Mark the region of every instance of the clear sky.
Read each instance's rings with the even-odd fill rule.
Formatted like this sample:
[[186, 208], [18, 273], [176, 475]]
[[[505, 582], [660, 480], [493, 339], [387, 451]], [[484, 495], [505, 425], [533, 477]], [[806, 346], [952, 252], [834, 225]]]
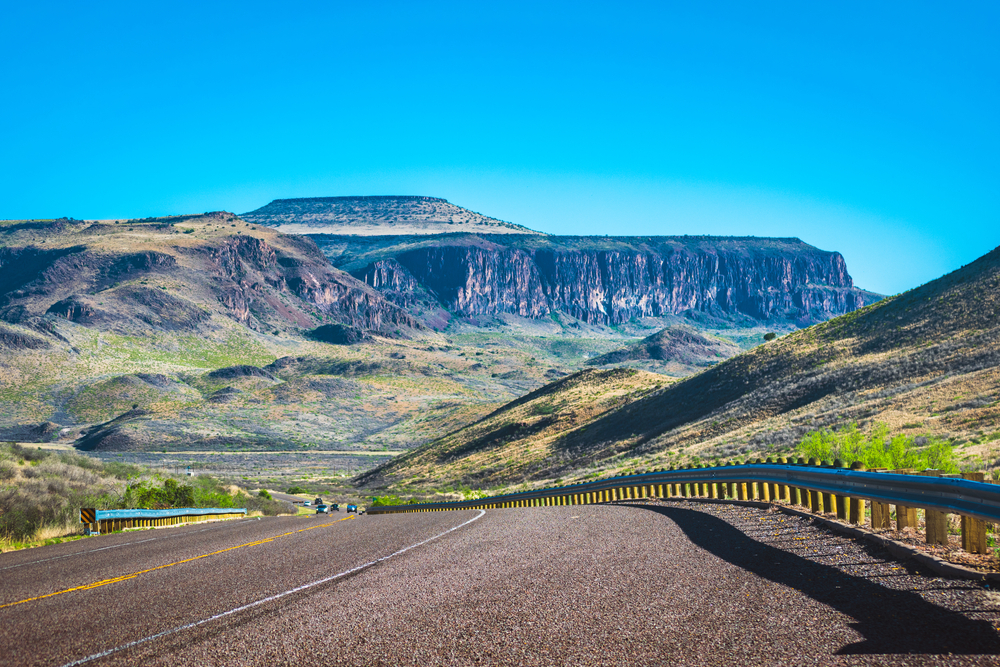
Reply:
[[390, 194], [435, 195], [488, 215], [556, 234], [719, 234], [799, 237], [816, 247], [843, 252], [857, 286], [889, 294], [915, 287], [1000, 246], [1000, 5], [994, 2], [456, 2], [36, 2], [4, 3], [0, 35], [0, 218], [137, 217], [223, 209], [239, 213], [285, 197]]

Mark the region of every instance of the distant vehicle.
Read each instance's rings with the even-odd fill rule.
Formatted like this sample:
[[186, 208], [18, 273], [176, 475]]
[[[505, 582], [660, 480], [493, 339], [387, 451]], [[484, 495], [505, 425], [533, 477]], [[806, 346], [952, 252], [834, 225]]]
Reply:
[[307, 501], [303, 501], [303, 505], [307, 507], [310, 506], [311, 506], [311, 501], [305, 500]]
[[349, 513], [353, 512], [357, 514], [358, 510], [357, 505], [352, 504], [348, 504], [346, 510]]
[[334, 503], [331, 507], [332, 511], [340, 511], [339, 504]]
[[316, 514], [328, 514], [330, 511], [330, 507], [324, 504], [316, 505]]

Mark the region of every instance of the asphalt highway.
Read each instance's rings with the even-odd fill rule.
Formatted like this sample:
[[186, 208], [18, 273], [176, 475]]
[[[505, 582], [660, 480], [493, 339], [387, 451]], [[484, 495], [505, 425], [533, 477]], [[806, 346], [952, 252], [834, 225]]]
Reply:
[[828, 533], [803, 520], [758, 509], [666, 502], [660, 505], [563, 507], [349, 517], [341, 515], [252, 519], [110, 535], [0, 555], [0, 665], [476, 665], [997, 664], [1000, 660], [1000, 596], [976, 583], [939, 579], [896, 562], [873, 547]]

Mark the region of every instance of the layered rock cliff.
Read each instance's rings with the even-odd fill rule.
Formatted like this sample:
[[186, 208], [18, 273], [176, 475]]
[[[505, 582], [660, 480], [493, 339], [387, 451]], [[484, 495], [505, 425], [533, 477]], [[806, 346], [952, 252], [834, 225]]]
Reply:
[[507, 313], [538, 319], [558, 310], [590, 324], [616, 325], [634, 318], [659, 317], [695, 312], [726, 316], [746, 316], [763, 321], [783, 319], [806, 325], [852, 311], [877, 300], [879, 296], [856, 288], [840, 253], [823, 251], [795, 239], [695, 237], [552, 237], [448, 235], [426, 240], [398, 237], [379, 243], [335, 237], [314, 237], [332, 261], [405, 308], [408, 296], [420, 288], [434, 295], [447, 310], [464, 317], [485, 316]]

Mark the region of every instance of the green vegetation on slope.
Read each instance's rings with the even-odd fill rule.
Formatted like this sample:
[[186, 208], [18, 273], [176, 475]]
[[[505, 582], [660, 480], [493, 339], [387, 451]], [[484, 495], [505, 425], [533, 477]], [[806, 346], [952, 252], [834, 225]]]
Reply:
[[28, 542], [81, 533], [79, 510], [82, 506], [103, 509], [193, 507], [242, 507], [267, 514], [295, 512], [281, 503], [247, 495], [237, 488], [223, 486], [219, 481], [207, 476], [199, 476], [186, 483], [152, 474], [139, 466], [110, 462], [106, 463], [75, 453], [26, 448], [14, 443], [0, 444], [0, 550], [18, 548]]
[[959, 472], [953, 448], [948, 442], [902, 434], [891, 436], [889, 427], [885, 424], [877, 424], [869, 434], [859, 431], [855, 423], [836, 431], [826, 429], [810, 433], [799, 443], [798, 450], [802, 456], [828, 462], [839, 460], [848, 464], [855, 462], [862, 462], [867, 469], [886, 469], [893, 470], [910, 468], [918, 470], [931, 469], [952, 473]]

